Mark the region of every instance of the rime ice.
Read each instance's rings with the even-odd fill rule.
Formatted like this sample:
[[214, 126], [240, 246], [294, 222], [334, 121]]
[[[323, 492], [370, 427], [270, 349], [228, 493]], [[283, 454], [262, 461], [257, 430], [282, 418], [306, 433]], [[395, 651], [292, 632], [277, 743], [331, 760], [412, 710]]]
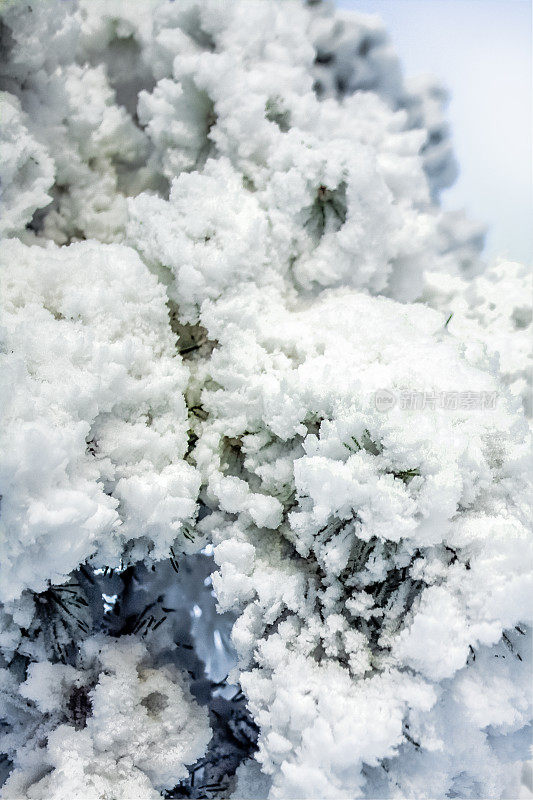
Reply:
[[[445, 115], [446, 92], [433, 81], [404, 80], [389, 39], [376, 17], [338, 13], [326, 2], [304, 4], [295, 0], [135, 0], [31, 0], [2, 8], [0, 85], [2, 361], [0, 568], [0, 700], [6, 798], [118, 798], [171, 796], [256, 798], [516, 797], [530, 741], [532, 564], [529, 495], [530, 335], [530, 273], [518, 264], [485, 265], [480, 256], [484, 231], [461, 213], [443, 212], [437, 197], [457, 173]], [[429, 399], [422, 407], [378, 407], [375, 393], [419, 392]], [[213, 663], [225, 668], [234, 659], [229, 680], [213, 678]], [[430, 400], [458, 393], [466, 400], [455, 407]], [[495, 396], [485, 408], [467, 399]], [[211, 584], [223, 622], [215, 622]], [[216, 563], [206, 568], [206, 544]]]

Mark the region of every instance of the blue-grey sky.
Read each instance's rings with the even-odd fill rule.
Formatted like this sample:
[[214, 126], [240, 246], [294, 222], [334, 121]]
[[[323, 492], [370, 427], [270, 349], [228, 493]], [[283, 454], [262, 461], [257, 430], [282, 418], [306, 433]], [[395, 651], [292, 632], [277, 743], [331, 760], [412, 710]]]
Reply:
[[486, 254], [491, 259], [498, 255], [531, 263], [533, 256], [533, 212], [531, 111], [532, 89], [531, 62], [531, 4], [529, 0], [337, 0], [338, 7], [379, 15], [384, 21], [403, 64], [405, 75], [432, 73], [440, 78], [452, 94], [448, 115], [452, 126], [454, 145], [461, 172], [455, 185], [442, 194], [445, 208], [466, 208], [470, 216], [489, 225]]

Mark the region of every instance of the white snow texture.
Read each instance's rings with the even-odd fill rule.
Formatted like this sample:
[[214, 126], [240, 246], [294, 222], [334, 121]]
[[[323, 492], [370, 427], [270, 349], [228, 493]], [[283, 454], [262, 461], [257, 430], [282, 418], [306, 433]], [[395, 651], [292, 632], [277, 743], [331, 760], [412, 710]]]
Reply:
[[237, 662], [229, 680], [241, 685], [258, 732], [258, 751], [228, 778], [232, 798], [515, 798], [527, 792], [520, 778], [531, 747], [532, 538], [530, 528], [531, 274], [523, 265], [481, 260], [483, 230], [462, 214], [442, 211], [438, 194], [457, 174], [444, 112], [446, 92], [434, 81], [405, 81], [390, 42], [377, 17], [336, 12], [332, 3], [294, 0], [10, 0], [1, 7], [0, 136], [1, 429], [0, 434], [0, 711], [7, 721], [0, 743], [10, 762], [2, 797], [50, 800], [157, 798], [188, 777], [188, 768], [205, 754], [211, 735], [207, 710], [188, 692], [188, 674], [167, 659], [174, 642], [152, 644], [148, 634], [106, 635], [105, 626], [80, 621], [74, 656], [59, 656], [50, 643], [57, 635], [42, 606], [76, 587], [74, 571], [152, 567], [212, 544], [217, 568], [212, 578], [219, 610], [236, 614], [232, 634]]

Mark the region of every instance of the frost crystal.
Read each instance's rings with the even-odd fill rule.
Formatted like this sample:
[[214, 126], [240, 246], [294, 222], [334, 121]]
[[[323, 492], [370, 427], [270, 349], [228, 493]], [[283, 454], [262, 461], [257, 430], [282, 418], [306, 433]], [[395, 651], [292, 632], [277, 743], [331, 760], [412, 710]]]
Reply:
[[31, 741], [13, 753], [15, 767], [4, 788], [4, 798], [32, 797], [55, 800], [86, 796], [104, 798], [161, 797], [154, 788], [169, 788], [188, 774], [185, 766], [204, 754], [211, 735], [206, 712], [192, 700], [182, 675], [172, 667], [162, 666], [156, 669], [144, 664], [148, 656], [145, 646], [131, 637], [105, 643], [99, 637], [85, 641], [82, 651], [83, 668], [45, 662], [29, 665], [27, 679], [18, 689], [18, 696], [27, 699], [27, 714], [35, 725], [38, 713], [44, 714]]
[[445, 116], [446, 92], [433, 81], [404, 80], [389, 39], [376, 17], [336, 12], [330, 3], [291, 0], [27, 0], [2, 6], [0, 31], [1, 341], [3, 418], [0, 434], [0, 697], [4, 798], [278, 798], [516, 798], [530, 742], [532, 563], [528, 475], [531, 396], [529, 271], [516, 263], [483, 264], [483, 229], [459, 212], [443, 212], [437, 196], [457, 174]]

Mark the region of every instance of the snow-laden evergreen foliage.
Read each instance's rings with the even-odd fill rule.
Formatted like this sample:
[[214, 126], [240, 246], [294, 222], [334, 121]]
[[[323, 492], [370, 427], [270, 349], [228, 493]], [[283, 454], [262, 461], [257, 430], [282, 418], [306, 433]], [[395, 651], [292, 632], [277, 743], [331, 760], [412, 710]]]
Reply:
[[2, 6], [0, 88], [2, 426], [0, 458], [0, 704], [5, 798], [65, 799], [174, 797], [295, 798], [517, 798], [531, 739], [531, 537], [529, 528], [530, 274], [519, 264], [482, 262], [483, 230], [462, 214], [442, 211], [438, 194], [457, 174], [444, 113], [446, 94], [436, 83], [405, 81], [387, 35], [375, 17], [337, 13], [329, 3], [294, 0], [12, 0]]

